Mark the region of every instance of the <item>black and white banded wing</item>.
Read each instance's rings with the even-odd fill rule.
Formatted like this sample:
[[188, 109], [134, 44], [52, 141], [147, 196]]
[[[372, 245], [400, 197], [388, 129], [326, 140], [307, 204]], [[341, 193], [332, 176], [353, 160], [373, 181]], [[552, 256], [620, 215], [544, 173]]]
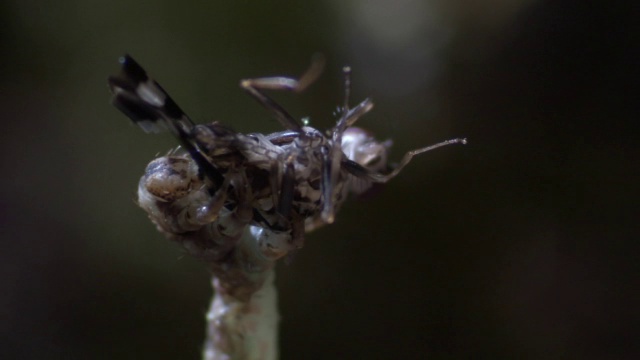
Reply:
[[121, 68], [119, 75], [108, 77], [108, 83], [113, 95], [111, 103], [147, 133], [156, 133], [168, 129], [177, 139], [181, 145], [190, 155], [197, 164], [201, 172], [219, 186], [223, 183], [223, 178], [219, 171], [205, 158], [198, 147], [193, 136], [194, 123], [180, 108], [175, 102], [159, 84], [147, 75], [146, 71], [129, 55], [124, 55], [119, 60]]
[[120, 75], [108, 77], [108, 82], [113, 95], [112, 104], [148, 133], [156, 133], [167, 129], [177, 134], [190, 132], [194, 124], [160, 85], [147, 75], [146, 71], [129, 55], [124, 55], [119, 60], [121, 67]]

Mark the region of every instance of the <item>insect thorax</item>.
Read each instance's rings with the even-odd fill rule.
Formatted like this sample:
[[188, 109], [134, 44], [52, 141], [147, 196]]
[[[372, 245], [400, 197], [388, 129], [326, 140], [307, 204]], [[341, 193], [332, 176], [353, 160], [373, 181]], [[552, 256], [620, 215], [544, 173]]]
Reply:
[[[278, 191], [287, 174], [287, 166], [290, 165], [293, 170], [293, 186], [292, 210], [301, 217], [317, 219], [324, 203], [321, 190], [322, 170], [326, 156], [334, 141], [329, 139], [320, 131], [311, 127], [304, 127], [301, 133], [281, 141], [271, 140], [279, 134], [264, 135], [259, 133], [245, 134], [237, 133], [217, 123], [194, 126], [193, 134], [206, 157], [219, 170], [224, 173], [239, 171], [245, 172], [254, 203], [261, 216], [267, 223], [260, 225], [277, 228], [274, 224], [279, 222], [275, 199], [280, 195]], [[344, 199], [343, 193], [344, 183], [348, 177], [344, 174], [339, 174], [339, 182], [335, 185], [333, 201], [338, 207]]]

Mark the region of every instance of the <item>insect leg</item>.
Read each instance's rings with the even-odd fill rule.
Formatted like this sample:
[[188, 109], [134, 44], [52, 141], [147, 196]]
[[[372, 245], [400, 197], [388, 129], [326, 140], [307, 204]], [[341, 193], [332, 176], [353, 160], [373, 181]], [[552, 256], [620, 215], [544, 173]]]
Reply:
[[[252, 205], [253, 195], [244, 169], [239, 169], [226, 174], [226, 179], [230, 179], [231, 195], [233, 201], [227, 201], [226, 206], [221, 207], [221, 211], [213, 222], [201, 227], [198, 231], [182, 237], [182, 244], [191, 255], [198, 257], [209, 263], [217, 264], [232, 251], [240, 240], [253, 219], [254, 209]], [[227, 274], [225, 264], [217, 270], [213, 270]]]
[[224, 238], [231, 239], [239, 239], [247, 226], [253, 219], [253, 208], [252, 204], [253, 196], [249, 180], [248, 180], [244, 169], [243, 169], [234, 174], [227, 174], [228, 177], [232, 177], [231, 183], [233, 187], [235, 202], [235, 207], [226, 215], [218, 220], [215, 230]]
[[291, 241], [294, 249], [298, 249], [302, 248], [304, 244], [305, 226], [305, 219], [303, 218], [295, 212], [292, 212], [291, 223], [292, 228], [291, 235]]
[[272, 173], [278, 173], [277, 167], [284, 165], [284, 171], [280, 180], [272, 178], [272, 189], [275, 182], [280, 183], [273, 192], [275, 199], [274, 201], [276, 214], [275, 221], [268, 222], [263, 218], [262, 226], [254, 226], [251, 230], [264, 256], [274, 259], [280, 258], [293, 250], [301, 248], [304, 242], [304, 218], [301, 217], [292, 206], [295, 189], [295, 176], [293, 162], [295, 157], [291, 156], [282, 162], [274, 162], [272, 168], [276, 168]]
[[367, 113], [372, 109], [374, 104], [371, 100], [367, 98], [355, 107], [349, 110], [346, 116], [346, 126], [349, 127], [353, 125], [358, 119]]
[[325, 223], [330, 224], [334, 222], [335, 218], [335, 211], [333, 203], [333, 187], [334, 183], [332, 180], [332, 176], [335, 169], [333, 167], [331, 149], [324, 147], [322, 152], [323, 156], [322, 175], [321, 182], [322, 186], [321, 187], [324, 200], [321, 215], [322, 218]]
[[226, 176], [221, 187], [212, 195], [210, 200], [205, 204], [191, 209], [187, 214], [189, 221], [196, 224], [202, 225], [213, 222], [217, 219], [221, 210], [225, 204], [230, 183], [231, 176]]
[[286, 77], [268, 77], [252, 79], [245, 79], [240, 82], [240, 87], [246, 91], [264, 107], [273, 113], [277, 120], [286, 128], [298, 132], [302, 132], [302, 126], [300, 122], [294, 118], [281, 106], [261, 91], [264, 90], [283, 90], [297, 92], [301, 92], [318, 78], [324, 66], [324, 58], [321, 56], [317, 56], [312, 59], [310, 67], [298, 80]]
[[[332, 146], [324, 149], [323, 156], [322, 188], [323, 192], [324, 200], [321, 216], [324, 221], [329, 224], [334, 222], [335, 217], [335, 207], [333, 203], [333, 191], [337, 184], [341, 162], [344, 156], [342, 149], [342, 139], [344, 131], [347, 129], [350, 112], [348, 104], [351, 90], [351, 68], [347, 66], [343, 68], [345, 79], [343, 112], [341, 117], [336, 125], [332, 130]], [[364, 112], [368, 111], [365, 104], [358, 113], [353, 113], [352, 116], [359, 116], [360, 112]]]
[[388, 174], [384, 174], [372, 171], [366, 168], [354, 161], [350, 160], [343, 160], [341, 165], [343, 169], [352, 175], [363, 179], [367, 179], [377, 183], [385, 183], [397, 176], [400, 172], [412, 159], [415, 156], [434, 149], [445, 146], [455, 144], [466, 144], [467, 142], [466, 138], [457, 138], [438, 143], [433, 145], [418, 149], [413, 150], [406, 153], [397, 167], [393, 171]]
[[[293, 211], [292, 207], [295, 190], [295, 175], [293, 162], [295, 157], [291, 156], [282, 162], [274, 161], [271, 165], [272, 170], [270, 176], [271, 187], [275, 212], [277, 213], [278, 219], [272, 224], [267, 226], [276, 229], [285, 229], [290, 227], [291, 218]], [[284, 171], [280, 177], [280, 168], [284, 166]]]
[[288, 218], [291, 213], [294, 194], [295, 186], [295, 177], [293, 161], [293, 157], [289, 157], [285, 162], [284, 167], [285, 167], [281, 183], [277, 206], [277, 212], [283, 216]]

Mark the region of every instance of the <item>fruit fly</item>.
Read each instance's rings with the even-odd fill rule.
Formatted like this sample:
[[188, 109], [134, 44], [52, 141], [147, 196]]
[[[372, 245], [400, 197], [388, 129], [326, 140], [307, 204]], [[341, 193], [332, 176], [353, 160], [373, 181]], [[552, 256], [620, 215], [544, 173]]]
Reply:
[[353, 125], [373, 107], [372, 100], [366, 99], [353, 108], [349, 108], [350, 84], [350, 68], [344, 67], [345, 85], [344, 103], [338, 112], [337, 125], [324, 132], [311, 127], [296, 119], [266, 94], [264, 90], [302, 91], [317, 79], [324, 65], [323, 58], [315, 58], [310, 67], [299, 79], [284, 77], [270, 77], [241, 80], [240, 87], [271, 112], [285, 130], [269, 134], [253, 133], [241, 134], [220, 123], [195, 124], [180, 108], [161, 86], [128, 54], [120, 58], [121, 71], [119, 75], [109, 77], [108, 82], [113, 95], [112, 104], [146, 132], [169, 131], [179, 142], [181, 149], [154, 160], [149, 164], [139, 184], [138, 203], [162, 232], [179, 241], [193, 255], [214, 262], [225, 257], [247, 229], [253, 234], [264, 254], [269, 258], [276, 259], [302, 246], [305, 232], [333, 222], [337, 211], [350, 193], [360, 193], [375, 183], [385, 183], [395, 177], [414, 156], [445, 145], [466, 143], [466, 139], [458, 138], [407, 152], [396, 167], [391, 168], [386, 160], [391, 141], [379, 142], [368, 132]]

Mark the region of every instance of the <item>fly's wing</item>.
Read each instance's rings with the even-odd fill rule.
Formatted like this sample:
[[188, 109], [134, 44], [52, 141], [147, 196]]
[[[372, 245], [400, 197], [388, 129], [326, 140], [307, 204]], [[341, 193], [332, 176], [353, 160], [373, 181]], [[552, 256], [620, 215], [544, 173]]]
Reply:
[[156, 133], [169, 128], [173, 133], [175, 128], [189, 133], [194, 124], [160, 85], [147, 75], [146, 71], [129, 55], [125, 55], [118, 60], [122, 67], [119, 75], [109, 77], [108, 82], [113, 95], [112, 104], [126, 115], [146, 132]]
[[198, 148], [192, 135], [192, 131], [195, 125], [191, 120], [159, 84], [147, 75], [146, 71], [129, 55], [124, 55], [119, 60], [121, 67], [120, 74], [108, 77], [108, 83], [113, 95], [112, 104], [143, 129], [146, 133], [155, 133], [168, 129], [176, 138], [197, 164], [203, 174], [213, 181], [215, 185], [220, 186], [223, 181], [222, 175], [203, 155]]

